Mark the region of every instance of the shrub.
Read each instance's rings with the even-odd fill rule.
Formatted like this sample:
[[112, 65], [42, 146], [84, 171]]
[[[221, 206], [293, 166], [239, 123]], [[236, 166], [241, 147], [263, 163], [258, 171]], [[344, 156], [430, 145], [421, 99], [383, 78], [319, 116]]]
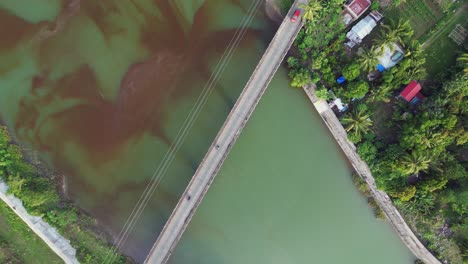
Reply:
[[398, 198], [402, 201], [405, 202], [411, 200], [414, 196], [416, 192], [416, 187], [414, 186], [406, 186], [408, 187], [401, 188], [398, 190], [393, 190], [388, 192], [390, 196]]
[[359, 64], [355, 63], [345, 67], [343, 70], [343, 76], [349, 81], [351, 81], [357, 78], [360, 74], [360, 68]]
[[361, 158], [370, 163], [374, 160], [375, 160], [377, 153], [377, 148], [369, 141], [365, 141], [357, 146], [357, 151]]
[[330, 97], [330, 95], [328, 91], [322, 86], [322, 87], [317, 89], [315, 93], [316, 95], [319, 99], [328, 100]]
[[348, 138], [352, 143], [356, 144], [360, 142], [361, 142], [362, 139], [361, 134], [355, 133], [348, 133]]
[[289, 77], [292, 79], [290, 85], [293, 87], [298, 87], [300, 88], [308, 84], [310, 84], [311, 80], [310, 79], [309, 73], [307, 69], [301, 68], [302, 69], [292, 71], [289, 73]]
[[359, 81], [357, 82], [353, 82], [349, 83], [347, 88], [348, 88], [347, 92], [345, 94], [346, 98], [349, 99], [356, 98], [360, 98], [366, 95], [369, 90], [369, 86], [367, 82], [363, 81]]

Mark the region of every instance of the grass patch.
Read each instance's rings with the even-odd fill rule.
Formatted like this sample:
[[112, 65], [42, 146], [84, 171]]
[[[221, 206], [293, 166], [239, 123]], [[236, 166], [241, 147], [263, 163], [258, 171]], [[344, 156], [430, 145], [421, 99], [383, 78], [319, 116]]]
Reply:
[[439, 4], [432, 0], [411, 0], [404, 3], [397, 7], [390, 7], [385, 10], [384, 14], [386, 18], [397, 21], [400, 19], [409, 21], [411, 26], [415, 33], [414, 37], [418, 38], [422, 36], [430, 30], [444, 15], [442, 8]]
[[[36, 169], [24, 160], [20, 148], [16, 145], [12, 143], [6, 128], [0, 126], [0, 176], [10, 187], [9, 192], [13, 194], [22, 201], [24, 206], [30, 215], [42, 216], [44, 221], [57, 228], [61, 235], [70, 240], [71, 245], [77, 250], [76, 258], [82, 263], [103, 263], [109, 253], [113, 248], [106, 238], [106, 234], [100, 231], [95, 220], [84, 212], [59, 196], [53, 176], [45, 177], [39, 175]], [[113, 263], [117, 264], [130, 263], [134, 263], [131, 259], [124, 256], [119, 251]]]
[[466, 21], [468, 14], [466, 7], [455, 17], [449, 21], [447, 23], [441, 31], [436, 33], [437, 35], [432, 39], [430, 39], [430, 44], [425, 48], [426, 56], [426, 62], [425, 66], [430, 77], [431, 76], [439, 76], [443, 72], [447, 72], [446, 69], [451, 67], [451, 66], [455, 65], [456, 59], [464, 50], [463, 45], [459, 46], [451, 39], [448, 36], [458, 23], [466, 28], [468, 25]]
[[30, 228], [4, 203], [0, 201], [0, 263], [23, 263], [27, 264], [44, 263], [64, 263]]

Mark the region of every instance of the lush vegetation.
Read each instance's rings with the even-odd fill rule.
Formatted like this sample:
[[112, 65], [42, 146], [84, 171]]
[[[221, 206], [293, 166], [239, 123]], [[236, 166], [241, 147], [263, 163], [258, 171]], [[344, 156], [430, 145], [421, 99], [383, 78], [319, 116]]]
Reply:
[[415, 37], [417, 38], [424, 35], [426, 33], [438, 22], [443, 15], [443, 11], [442, 7], [433, 0], [413, 0], [409, 1], [401, 2], [397, 5], [395, 5], [386, 10], [385, 11], [385, 16], [391, 19], [402, 19], [409, 22], [415, 31]]
[[[18, 146], [12, 143], [7, 131], [5, 127], [0, 127], [0, 178], [6, 182], [10, 187], [9, 191], [22, 200], [25, 207], [30, 214], [40, 216], [50, 224], [58, 229], [59, 233], [71, 241], [72, 246], [77, 249], [77, 258], [82, 263], [102, 263], [112, 248], [106, 241], [104, 234], [98, 234], [95, 220], [66, 201], [59, 197], [54, 180], [38, 175], [34, 167], [25, 162]], [[115, 263], [126, 263], [130, 261], [120, 254]]]
[[439, 80], [447, 79], [453, 72], [447, 70], [455, 63], [457, 57], [466, 50], [463, 45], [459, 46], [451, 39], [447, 37], [458, 23], [466, 28], [468, 27], [468, 22], [466, 18], [468, 15], [468, 8], [461, 9], [451, 17], [442, 23], [440, 28], [432, 34], [430, 38], [426, 41], [425, 46], [426, 59], [427, 61], [425, 66], [429, 74]]
[[29, 228], [7, 205], [0, 201], [0, 263], [10, 263], [14, 264], [19, 263], [29, 264], [42, 263], [49, 263], [53, 264], [58, 263], [63, 263], [63, 261], [32, 231]]
[[[415, 39], [428, 30], [417, 27], [423, 23], [399, 19], [389, 19], [375, 31], [379, 33], [372, 41], [367, 40], [356, 50], [345, 49], [344, 27], [340, 23], [339, 11], [340, 1], [323, 2], [313, 4], [308, 11], [312, 12], [299, 35], [287, 63], [290, 69], [291, 86], [298, 87], [315, 83], [317, 96], [323, 99], [340, 98], [351, 107], [347, 114], [340, 117], [351, 141], [356, 144], [358, 153], [369, 164], [379, 188], [386, 191], [420, 238], [440, 259], [453, 263], [465, 263], [468, 259], [468, 176], [466, 171], [467, 161], [468, 134], [466, 130], [468, 105], [468, 75], [462, 72], [466, 65], [466, 56], [460, 56], [457, 65], [454, 58], [450, 64], [435, 71], [431, 68], [431, 76], [426, 73], [426, 65], [437, 62], [433, 58], [426, 63], [427, 54]], [[395, 97], [412, 79], [422, 83], [425, 99], [415, 106]], [[381, 73], [375, 71], [377, 59], [385, 49], [394, 50], [400, 47], [404, 52], [403, 58], [396, 66]], [[417, 5], [430, 5], [429, 1], [399, 1], [400, 7], [408, 5], [417, 10]], [[347, 81], [337, 85], [337, 79], [342, 75]], [[436, 56], [443, 56], [444, 50], [437, 50]]]

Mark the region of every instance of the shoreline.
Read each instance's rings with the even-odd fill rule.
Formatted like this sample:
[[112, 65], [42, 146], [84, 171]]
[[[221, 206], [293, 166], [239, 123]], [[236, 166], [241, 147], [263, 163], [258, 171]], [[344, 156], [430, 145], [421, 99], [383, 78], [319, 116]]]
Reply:
[[417, 258], [428, 264], [441, 264], [441, 262], [436, 258], [429, 251], [419, 240], [393, 204], [390, 198], [385, 192], [378, 190], [374, 179], [368, 166], [359, 156], [356, 151], [356, 147], [348, 140], [346, 132], [336, 116], [325, 101], [319, 99], [314, 95], [315, 85], [304, 86], [303, 89], [309, 99], [330, 131], [333, 136], [357, 174], [366, 182], [371, 195], [377, 203], [387, 219], [403, 242]]
[[80, 262], [76, 259], [76, 248], [70, 245], [70, 240], [67, 239], [60, 234], [55, 227], [53, 227], [48, 223], [42, 219], [42, 217], [30, 215], [24, 207], [21, 200], [13, 195], [8, 193], [9, 186], [0, 177], [0, 198], [33, 232], [45, 242], [50, 249], [54, 252], [66, 263], [76, 264]]
[[[76, 213], [76, 220], [72, 223], [68, 223], [67, 226], [61, 226], [54, 222], [50, 222], [45, 212], [42, 216], [31, 215], [29, 211], [23, 205], [23, 199], [15, 195], [6, 192], [9, 188], [7, 180], [0, 178], [0, 199], [4, 201], [25, 224], [35, 233], [61, 258], [67, 263], [80, 263], [78, 260], [82, 258], [83, 250], [88, 251], [87, 249], [83, 248], [81, 239], [89, 239], [96, 244], [97, 247], [102, 247], [101, 251], [106, 249], [113, 250], [114, 246], [112, 235], [104, 226], [100, 224], [94, 216], [74, 203], [70, 198], [67, 192], [67, 183], [66, 175], [62, 172], [48, 165], [46, 161], [41, 159], [37, 151], [26, 146], [20, 143], [17, 139], [13, 137], [4, 121], [0, 119], [0, 129], [4, 129], [9, 137], [9, 145], [15, 147], [21, 154], [21, 158], [23, 163], [31, 167], [39, 178], [47, 179], [51, 184], [50, 191], [55, 192], [58, 197], [58, 201], [54, 208], [48, 212], [54, 212], [62, 210], [68, 210]], [[135, 263], [135, 261], [130, 257], [117, 250], [117, 254], [123, 258], [125, 263]], [[97, 256], [103, 252], [96, 251]]]

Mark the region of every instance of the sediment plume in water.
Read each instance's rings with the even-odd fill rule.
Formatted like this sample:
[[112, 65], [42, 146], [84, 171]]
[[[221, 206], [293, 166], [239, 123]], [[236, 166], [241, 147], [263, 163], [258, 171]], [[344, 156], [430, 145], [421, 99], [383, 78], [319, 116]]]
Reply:
[[[216, 1], [180, 1], [158, 0], [150, 1], [64, 0], [54, 18], [37, 22], [0, 7], [0, 54], [4, 59], [0, 65], [0, 117], [5, 119], [18, 140], [40, 151], [47, 160], [66, 175], [71, 198], [92, 214], [113, 233], [118, 233], [131, 209], [146, 186], [154, 170], [174, 140], [174, 130], [180, 126], [190, 107], [178, 114], [177, 121], [171, 111], [180, 111], [175, 107], [182, 102], [194, 102], [213, 72], [214, 67], [235, 34], [236, 28], [248, 9], [249, 1], [234, 0]], [[170, 212], [200, 159], [202, 151], [189, 151], [192, 146], [185, 146], [176, 157], [177, 166], [170, 171], [182, 180], [168, 179], [167, 186], [162, 186], [151, 201], [152, 214], [158, 215], [151, 239], [153, 240]], [[235, 100], [231, 95], [232, 83], [216, 84], [216, 93], [229, 108]], [[259, 37], [259, 30], [247, 29], [238, 49], [251, 49]], [[138, 259], [142, 254], [138, 247], [148, 250], [152, 243], [142, 245], [135, 241], [127, 250]], [[228, 10], [233, 19], [224, 21]], [[209, 141], [199, 145], [208, 147]], [[248, 80], [247, 75], [238, 77]], [[130, 238], [140, 239], [137, 234]]]

